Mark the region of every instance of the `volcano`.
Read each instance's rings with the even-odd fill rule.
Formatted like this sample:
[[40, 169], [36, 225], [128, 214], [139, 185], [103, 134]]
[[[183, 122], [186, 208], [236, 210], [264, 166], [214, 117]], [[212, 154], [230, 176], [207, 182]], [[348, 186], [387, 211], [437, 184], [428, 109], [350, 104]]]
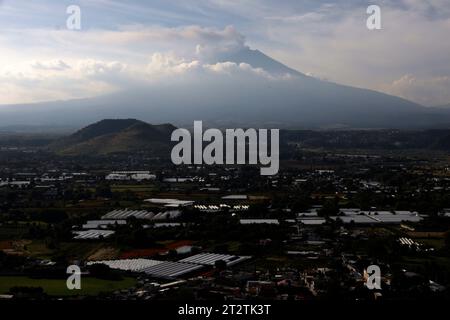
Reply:
[[228, 71], [221, 73], [204, 73], [161, 83], [155, 82], [146, 85], [138, 86], [110, 94], [87, 99], [6, 106], [0, 106], [0, 126], [23, 125], [50, 125], [82, 126], [105, 118], [114, 119], [135, 118], [152, 123], [171, 123], [177, 126], [183, 126], [197, 120], [202, 120], [206, 125], [221, 128], [227, 127], [294, 128], [298, 129], [337, 128], [387, 128], [408, 129], [431, 128], [448, 128], [450, 124], [450, 110], [445, 108], [430, 108], [401, 98], [370, 90], [347, 86], [310, 77], [279, 62], [259, 51], [245, 47], [235, 52], [221, 55], [208, 62], [209, 66], [233, 68], [240, 70], [250, 70], [249, 74]]

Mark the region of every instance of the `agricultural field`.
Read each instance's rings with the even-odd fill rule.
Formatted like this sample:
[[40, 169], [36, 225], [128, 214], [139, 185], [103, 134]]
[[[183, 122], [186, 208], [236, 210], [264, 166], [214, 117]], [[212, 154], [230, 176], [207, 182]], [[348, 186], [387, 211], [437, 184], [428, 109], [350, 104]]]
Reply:
[[127, 289], [133, 287], [136, 283], [135, 279], [128, 277], [115, 281], [92, 278], [82, 278], [81, 283], [81, 290], [68, 290], [66, 286], [66, 279], [34, 279], [23, 276], [0, 276], [0, 294], [7, 294], [12, 287], [41, 287], [45, 293], [51, 296], [70, 296], [83, 295], [94, 296], [104, 292], [112, 292], [118, 290]]
[[142, 185], [138, 184], [140, 185], [111, 185], [111, 191], [114, 192], [122, 192], [129, 191], [137, 193], [150, 192], [157, 190], [158, 189], [151, 185]]

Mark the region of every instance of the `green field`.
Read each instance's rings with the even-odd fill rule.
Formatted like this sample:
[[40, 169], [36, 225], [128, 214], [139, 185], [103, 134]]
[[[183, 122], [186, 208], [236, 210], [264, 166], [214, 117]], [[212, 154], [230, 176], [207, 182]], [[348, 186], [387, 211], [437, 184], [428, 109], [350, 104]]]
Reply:
[[430, 246], [434, 248], [439, 250], [445, 247], [445, 239], [441, 238], [442, 239], [432, 238], [415, 238], [414, 240], [420, 243], [422, 243]]
[[0, 276], [0, 294], [7, 294], [11, 287], [42, 287], [45, 293], [51, 296], [65, 296], [88, 295], [93, 296], [103, 292], [112, 292], [118, 290], [127, 289], [134, 286], [137, 281], [133, 278], [128, 277], [118, 281], [104, 280], [93, 278], [81, 278], [81, 290], [68, 290], [66, 286], [66, 279], [34, 279], [23, 276]]
[[48, 248], [43, 240], [35, 240], [30, 243], [26, 245], [26, 252], [25, 254], [35, 257], [43, 259], [51, 259], [54, 250], [52, 250]]
[[29, 229], [24, 226], [19, 224], [15, 225], [8, 225], [0, 226], [0, 239], [6, 239], [4, 240], [15, 239], [21, 239], [28, 230]]
[[129, 190], [127, 191], [136, 192], [151, 192], [157, 190], [153, 185], [112, 185], [111, 187], [111, 191], [114, 192], [123, 192]]

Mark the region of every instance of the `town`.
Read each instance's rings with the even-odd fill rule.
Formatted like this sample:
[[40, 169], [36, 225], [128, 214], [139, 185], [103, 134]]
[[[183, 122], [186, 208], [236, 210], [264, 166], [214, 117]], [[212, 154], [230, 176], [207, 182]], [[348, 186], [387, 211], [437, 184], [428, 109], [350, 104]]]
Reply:
[[[157, 153], [143, 149], [139, 152], [102, 155], [62, 155], [44, 148], [54, 138], [45, 136], [37, 138], [2, 137], [0, 159], [0, 299], [82, 299], [94, 296], [107, 300], [276, 300], [301, 300], [306, 301], [336, 299], [355, 300], [436, 299], [447, 298], [450, 281], [450, 165], [446, 151], [434, 151], [432, 155], [424, 149], [397, 149], [357, 148], [364, 134], [355, 132], [321, 133], [308, 140], [304, 135], [315, 135], [311, 132], [297, 133], [281, 133], [279, 174], [272, 176], [261, 176], [258, 166], [174, 165], [168, 158], [170, 152]], [[68, 290], [66, 268], [76, 264], [81, 270], [81, 290]], [[367, 267], [377, 265], [381, 271], [381, 289], [370, 290], [366, 284], [369, 275]], [[371, 133], [363, 139], [384, 139], [385, 132]], [[347, 139], [355, 147], [346, 148]]]

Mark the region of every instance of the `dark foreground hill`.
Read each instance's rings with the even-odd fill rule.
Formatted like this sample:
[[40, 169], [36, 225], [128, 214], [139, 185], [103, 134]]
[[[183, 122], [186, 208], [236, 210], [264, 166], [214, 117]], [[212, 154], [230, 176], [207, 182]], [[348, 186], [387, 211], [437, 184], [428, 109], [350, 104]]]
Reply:
[[171, 134], [175, 127], [169, 124], [153, 125], [134, 119], [120, 119], [114, 120], [111, 119], [98, 122], [88, 126], [67, 137], [58, 140], [49, 145], [49, 149], [63, 155], [103, 155], [116, 153], [147, 152], [154, 152], [157, 154], [169, 150], [171, 144], [170, 139]]

